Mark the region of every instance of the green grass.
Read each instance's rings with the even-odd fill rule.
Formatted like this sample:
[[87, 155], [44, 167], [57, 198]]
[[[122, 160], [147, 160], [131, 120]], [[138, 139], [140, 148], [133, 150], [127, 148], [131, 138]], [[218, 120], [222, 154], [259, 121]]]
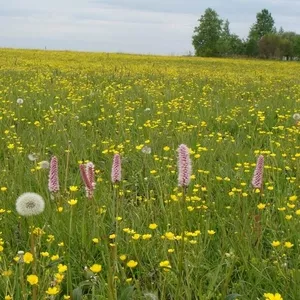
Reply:
[[[52, 283], [60, 290], [55, 299], [73, 295], [73, 299], [190, 299], [264, 299], [264, 293], [280, 293], [284, 300], [300, 299], [299, 242], [300, 218], [299, 201], [288, 201], [293, 194], [299, 197], [300, 160], [299, 128], [292, 116], [300, 111], [299, 64], [293, 63], [236, 60], [156, 57], [85, 53], [11, 50], [1, 49], [0, 54], [0, 129], [2, 141], [0, 145], [0, 207], [2, 248], [0, 267], [0, 298], [10, 295], [14, 299], [32, 299], [33, 288], [26, 280], [28, 274], [38, 275], [37, 299], [44, 299]], [[46, 200], [46, 210], [31, 220], [17, 215], [15, 208], [16, 197], [25, 192], [36, 192]], [[184, 198], [177, 182], [177, 148], [182, 142], [191, 149], [193, 178]], [[58, 156], [59, 163], [60, 191], [52, 200], [48, 188], [48, 169], [38, 169], [38, 162], [45, 160], [50, 161], [52, 155]], [[95, 165], [97, 183], [94, 198], [90, 200], [86, 198], [79, 170], [79, 162], [92, 161]], [[264, 187], [262, 193], [255, 193], [250, 185], [258, 153], [265, 155]], [[35, 236], [35, 263], [16, 263], [17, 251], [32, 252], [29, 227], [31, 223], [43, 230], [43, 234]], [[110, 173], [114, 152], [122, 155], [122, 181], [118, 187], [111, 185]], [[60, 284], [54, 280], [60, 263], [68, 268]], [[87, 269], [94, 264], [102, 265], [102, 271], [96, 274]], [[167, 273], [160, 263], [168, 260], [171, 268]], [[36, 153], [39, 157], [35, 162], [28, 160], [29, 153]], [[131, 259], [138, 263], [136, 267], [130, 269], [127, 264]], [[143, 146], [151, 147], [151, 154], [142, 153]], [[79, 200], [73, 207], [67, 203], [70, 199]], [[272, 247], [272, 241], [281, 241], [280, 247]], [[118, 232], [116, 239], [109, 239], [110, 235], [115, 233], [116, 227]], [[257, 206], [260, 202], [267, 205], [261, 211]], [[77, 186], [79, 191], [71, 192], [69, 186]], [[16, 103], [17, 98], [25, 99], [22, 105]], [[149, 224], [158, 224], [157, 229], [150, 229]], [[291, 242], [293, 247], [285, 248], [285, 242]], [[43, 257], [40, 252], [48, 252], [50, 257]], [[183, 245], [180, 239], [184, 233], [186, 240]], [[51, 260], [52, 255], [58, 255], [58, 260]], [[207, 230], [214, 230], [216, 234], [210, 235]], [[94, 243], [93, 238], [98, 238], [100, 243]], [[127, 255], [125, 260], [120, 259], [120, 255]], [[116, 215], [123, 219], [115, 221]], [[258, 215], [259, 224], [254, 220]]]

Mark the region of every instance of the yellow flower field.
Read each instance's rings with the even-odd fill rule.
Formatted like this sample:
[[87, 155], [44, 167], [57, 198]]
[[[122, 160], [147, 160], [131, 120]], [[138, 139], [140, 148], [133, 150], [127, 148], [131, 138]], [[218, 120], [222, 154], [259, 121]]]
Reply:
[[[0, 161], [1, 165], [0, 182], [0, 299], [128, 299], [191, 300], [276, 299], [293, 300], [300, 299], [300, 258], [300, 194], [300, 64], [296, 62], [151, 56], [116, 54], [0, 49]], [[264, 158], [262, 187], [254, 187], [252, 179], [259, 154]], [[187, 154], [191, 162], [191, 173], [185, 172], [188, 178], [180, 179], [180, 156]], [[188, 146], [188, 153], [180, 152], [179, 144]]]

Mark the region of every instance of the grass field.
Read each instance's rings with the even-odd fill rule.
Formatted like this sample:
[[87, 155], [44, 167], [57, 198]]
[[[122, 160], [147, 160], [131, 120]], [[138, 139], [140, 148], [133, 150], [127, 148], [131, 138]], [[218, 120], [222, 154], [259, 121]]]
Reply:
[[[300, 300], [300, 192], [300, 127], [293, 115], [300, 112], [300, 64], [291, 62], [167, 57], [0, 49], [0, 130], [1, 134], [0, 155], [1, 170], [0, 177], [0, 299], [127, 299], [192, 300], [241, 299]], [[25, 192], [33, 192], [42, 196], [45, 202], [45, 209], [40, 215], [25, 217], [16, 212], [16, 199]], [[191, 183], [187, 189], [178, 186], [177, 149], [180, 144], [188, 145], [192, 164]], [[87, 198], [79, 166], [88, 162], [94, 162], [96, 186], [93, 197]], [[48, 163], [53, 155], [58, 159], [59, 191], [51, 194], [48, 188]], [[263, 189], [253, 190], [251, 182], [257, 158], [261, 153], [265, 158]], [[112, 157], [117, 153], [122, 157], [122, 182], [111, 184]]]

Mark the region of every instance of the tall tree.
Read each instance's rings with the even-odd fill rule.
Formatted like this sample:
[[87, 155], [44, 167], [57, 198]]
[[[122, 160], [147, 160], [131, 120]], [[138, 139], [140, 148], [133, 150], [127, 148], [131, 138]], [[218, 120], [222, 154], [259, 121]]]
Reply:
[[236, 35], [235, 34], [231, 34], [229, 26], [230, 24], [228, 20], [227, 19], [224, 23], [219, 41], [218, 42], [218, 49], [220, 53], [221, 56], [225, 56], [242, 55], [244, 51], [243, 43], [240, 38]]
[[267, 9], [263, 9], [261, 12], [257, 13], [256, 18], [256, 23], [252, 25], [252, 26], [250, 30], [249, 37], [251, 39], [257, 40], [257, 41], [262, 37], [267, 34], [276, 32], [276, 30], [274, 26], [275, 23], [273, 18], [271, 14]]
[[192, 38], [192, 42], [195, 49], [196, 56], [216, 56], [220, 55], [218, 47], [218, 42], [221, 36], [222, 30], [222, 25], [223, 21], [219, 17], [216, 11], [210, 8], [207, 8], [204, 14], [200, 17], [199, 22], [199, 26], [195, 27], [194, 34]]
[[271, 14], [267, 9], [263, 9], [261, 12], [257, 13], [256, 18], [256, 23], [255, 23], [251, 26], [247, 42], [246, 43], [246, 51], [247, 55], [252, 56], [257, 56], [259, 53], [259, 41], [263, 36], [269, 34], [277, 32], [274, 26], [275, 23], [273, 18]]
[[281, 39], [279, 35], [278, 34], [270, 33], [271, 34], [267, 34], [262, 37], [261, 38], [258, 43], [259, 49], [259, 53], [261, 57], [266, 58], [271, 58], [280, 57], [281, 55]]

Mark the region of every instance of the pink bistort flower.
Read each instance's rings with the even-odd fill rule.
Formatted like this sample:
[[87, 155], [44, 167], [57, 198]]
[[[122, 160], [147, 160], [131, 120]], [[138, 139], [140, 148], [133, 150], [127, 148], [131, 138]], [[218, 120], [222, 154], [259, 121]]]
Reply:
[[187, 187], [189, 184], [192, 170], [190, 157], [189, 153], [189, 149], [185, 144], [181, 144], [178, 148], [178, 185], [182, 187]]
[[111, 180], [113, 184], [117, 183], [121, 181], [121, 159], [120, 154], [115, 154], [113, 158], [112, 168], [111, 173]]
[[263, 180], [264, 162], [264, 156], [262, 155], [260, 155], [257, 160], [256, 167], [253, 176], [252, 180], [252, 184], [253, 188], [260, 189], [262, 188]]
[[52, 156], [50, 163], [49, 172], [48, 188], [51, 193], [55, 193], [59, 191], [59, 186], [58, 167], [58, 160], [56, 156]]
[[94, 164], [91, 162], [86, 163], [88, 164], [81, 164], [80, 167], [80, 173], [85, 186], [86, 194], [86, 196], [90, 199], [93, 197], [96, 184], [95, 181], [95, 177]]

